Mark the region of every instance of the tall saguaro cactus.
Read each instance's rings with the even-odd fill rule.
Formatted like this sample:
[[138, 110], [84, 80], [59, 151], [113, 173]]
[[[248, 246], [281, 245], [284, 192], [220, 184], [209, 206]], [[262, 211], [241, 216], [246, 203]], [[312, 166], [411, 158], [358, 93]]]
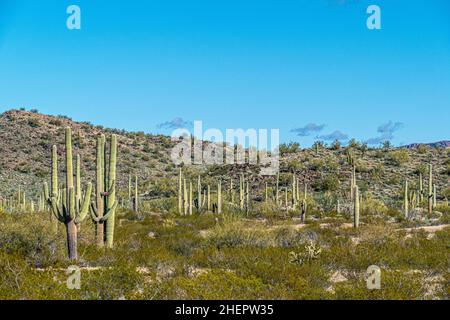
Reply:
[[244, 176], [245, 175], [241, 174], [240, 181], [240, 209], [242, 210], [244, 209], [245, 195], [245, 190], [244, 192], [245, 185], [245, 181]]
[[135, 176], [135, 180], [134, 203], [134, 210], [137, 214], [139, 211], [139, 201], [138, 184], [138, 178], [136, 174]]
[[188, 213], [189, 202], [188, 197], [187, 182], [185, 178], [183, 180], [184, 191], [183, 193], [184, 205], [184, 215], [187, 215]]
[[408, 190], [408, 180], [405, 180], [404, 195], [404, 214], [406, 219], [408, 218], [409, 212], [409, 207]]
[[276, 186], [276, 205], [278, 206], [280, 205], [279, 192], [279, 186], [280, 178], [280, 174], [278, 171], [277, 175]]
[[92, 185], [90, 182], [87, 188], [79, 212], [76, 208], [76, 199], [73, 178], [72, 139], [71, 130], [68, 126], [65, 131], [66, 157], [66, 187], [62, 194], [64, 201], [60, 201], [61, 194], [59, 194], [58, 187], [58, 172], [57, 147], [53, 145], [52, 152], [52, 160], [51, 195], [49, 192], [47, 183], [44, 183], [44, 195], [51, 208], [53, 214], [60, 222], [65, 224], [67, 239], [68, 255], [70, 260], [77, 260], [77, 225], [85, 219], [89, 210], [89, 205], [92, 189]]
[[248, 216], [250, 209], [250, 194], [249, 183], [247, 180], [246, 184], [246, 188], [245, 197], [246, 203], [245, 207], [247, 215]]
[[76, 186], [75, 184], [76, 190], [76, 196], [75, 194], [76, 200], [76, 210], [78, 211], [80, 210], [82, 193], [81, 186], [81, 161], [80, 156], [81, 155], [77, 154], [76, 161]]
[[437, 206], [437, 189], [435, 183], [433, 186], [433, 208], [434, 210]]
[[117, 140], [116, 135], [112, 135], [110, 141], [110, 152], [108, 166], [106, 166], [106, 157], [105, 146], [106, 140], [104, 134], [97, 138], [96, 194], [96, 201], [91, 203], [91, 216], [96, 226], [96, 239], [98, 247], [103, 247], [105, 243], [108, 248], [112, 248], [114, 241], [115, 214], [118, 203], [116, 197], [116, 174], [117, 152]]
[[419, 173], [419, 197], [418, 199], [419, 203], [422, 203], [423, 199], [423, 178], [422, 173]]
[[302, 203], [301, 217], [301, 221], [304, 223], [306, 221], [307, 209], [307, 185], [305, 181], [304, 188], [304, 197]]
[[217, 202], [218, 208], [217, 208], [218, 210], [218, 214], [221, 214], [222, 212], [222, 184], [220, 180], [218, 183], [218, 204]]
[[192, 209], [193, 205], [193, 188], [192, 183], [190, 180], [189, 187], [189, 215], [192, 215], [193, 213]]
[[132, 185], [132, 180], [131, 175], [129, 175], [128, 184], [128, 205], [131, 206], [131, 201]]
[[296, 177], [295, 173], [293, 173], [292, 182], [292, 197], [293, 209], [295, 210], [297, 204], [296, 191]]
[[211, 210], [211, 189], [209, 184], [208, 183], [207, 190], [207, 209], [209, 213]]
[[355, 187], [357, 186], [356, 177], [356, 167], [357, 166], [353, 165], [352, 170], [351, 180], [350, 193], [351, 200], [354, 200], [355, 196], [354, 191], [355, 193]]
[[431, 214], [432, 214], [433, 210], [433, 168], [432, 164], [429, 164], [429, 174], [428, 197], [428, 213]]
[[359, 227], [360, 209], [360, 204], [359, 189], [357, 185], [354, 188], [354, 208], [353, 212], [354, 216], [354, 227], [357, 228]]
[[197, 197], [198, 207], [197, 206], [198, 213], [200, 213], [202, 209], [202, 190], [201, 179], [200, 175], [198, 175], [197, 188], [197, 193], [198, 193]]
[[183, 207], [183, 198], [182, 181], [182, 170], [180, 167], [179, 171], [178, 186], [178, 212], [181, 216], [182, 213]]

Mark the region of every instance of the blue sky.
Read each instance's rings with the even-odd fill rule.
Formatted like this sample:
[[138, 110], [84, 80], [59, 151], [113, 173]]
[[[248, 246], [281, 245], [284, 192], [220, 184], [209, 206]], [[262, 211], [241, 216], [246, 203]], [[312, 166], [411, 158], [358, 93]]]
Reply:
[[[297, 141], [306, 147], [318, 137], [324, 139], [336, 137], [375, 141], [389, 137], [394, 144], [435, 141], [450, 138], [450, 0], [387, 1], [339, 0], [289, 1], [277, 0], [191, 0], [68, 1], [0, 0], [0, 111], [22, 107], [39, 109], [43, 113], [67, 115], [76, 120], [129, 130], [170, 133], [170, 123], [174, 118], [179, 125], [202, 119], [204, 128], [280, 128], [281, 141]], [[82, 30], [66, 29], [66, 7], [72, 4], [80, 5], [82, 15]], [[366, 26], [366, 8], [371, 4], [379, 5], [382, 13], [382, 30], [368, 30]]]

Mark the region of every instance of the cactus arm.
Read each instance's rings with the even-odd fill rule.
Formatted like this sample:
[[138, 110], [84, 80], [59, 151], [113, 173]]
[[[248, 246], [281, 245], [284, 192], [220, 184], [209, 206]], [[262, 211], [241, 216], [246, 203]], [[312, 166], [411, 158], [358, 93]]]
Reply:
[[52, 148], [52, 164], [51, 179], [52, 179], [51, 183], [52, 195], [57, 194], [58, 194], [58, 168], [57, 151], [57, 147], [55, 144]]
[[108, 220], [114, 213], [117, 207], [118, 203], [116, 200], [113, 205], [106, 213], [103, 217], [99, 219], [100, 222], [104, 222]]
[[52, 198], [47, 199], [47, 201], [51, 208], [51, 211], [55, 218], [59, 221], [64, 223], [65, 221], [64, 216], [61, 212], [60, 208], [58, 206], [58, 200], [56, 197], [52, 197]]
[[44, 198], [44, 199], [48, 200], [49, 198], [49, 191], [47, 182], [44, 182], [43, 186]]
[[87, 216], [87, 215], [89, 212], [89, 207], [92, 190], [92, 185], [93, 184], [89, 183], [86, 190], [84, 198], [82, 203], [81, 210], [78, 214], [75, 220], [75, 223], [78, 224], [84, 221]]
[[101, 219], [97, 217], [97, 209], [95, 207], [94, 203], [91, 203], [89, 212], [90, 212], [91, 219], [95, 222], [98, 223], [100, 220]]
[[101, 194], [103, 197], [107, 197], [115, 193], [115, 180], [112, 180], [111, 185], [109, 188], [110, 189], [106, 192], [102, 192]]

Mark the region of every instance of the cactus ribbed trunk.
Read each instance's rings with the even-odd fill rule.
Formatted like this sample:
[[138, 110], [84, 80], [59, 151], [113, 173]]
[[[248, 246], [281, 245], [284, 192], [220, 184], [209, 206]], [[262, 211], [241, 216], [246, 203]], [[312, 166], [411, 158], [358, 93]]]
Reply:
[[245, 200], [246, 204], [245, 207], [247, 215], [247, 216], [249, 215], [250, 207], [250, 194], [249, 187], [249, 183], [247, 180], [246, 185]]
[[135, 176], [135, 186], [134, 203], [134, 211], [137, 213], [139, 209], [139, 204], [138, 187], [138, 178], [136, 174]]
[[112, 135], [110, 141], [110, 152], [108, 172], [108, 194], [106, 200], [107, 210], [109, 217], [106, 221], [106, 227], [105, 225], [106, 235], [106, 244], [107, 248], [112, 248], [114, 243], [115, 214], [116, 193], [115, 189], [116, 177], [117, 149], [117, 139], [116, 135]]
[[419, 197], [418, 199], [419, 203], [422, 203], [423, 199], [423, 178], [422, 173], [419, 173]]
[[434, 210], [437, 206], [437, 189], [435, 183], [433, 186], [433, 208]]
[[193, 213], [192, 209], [193, 205], [193, 193], [192, 182], [190, 182], [189, 185], [189, 215], [192, 215]]
[[295, 209], [296, 205], [296, 176], [294, 172], [292, 180], [292, 199], [293, 209]]
[[201, 178], [199, 174], [198, 179], [197, 186], [197, 190], [198, 196], [197, 194], [198, 208], [198, 213], [200, 213], [202, 208], [202, 195]]
[[240, 185], [239, 189], [240, 193], [240, 209], [243, 210], [244, 208], [244, 177], [242, 174], [240, 177]]
[[288, 188], [286, 187], [284, 188], [285, 192], [285, 205], [287, 211], [288, 209]]
[[78, 212], [80, 211], [81, 201], [81, 193], [82, 195], [81, 186], [81, 159], [79, 154], [77, 154], [76, 163], [76, 207], [76, 211]]
[[358, 186], [355, 186], [354, 195], [354, 227], [357, 228], [359, 227], [360, 209], [360, 203], [359, 190]]
[[408, 218], [409, 212], [409, 208], [408, 191], [408, 180], [405, 181], [404, 194], [404, 214], [406, 219]]
[[67, 241], [68, 251], [68, 256], [70, 260], [76, 260], [78, 259], [77, 252], [77, 227], [74, 220], [72, 220], [67, 223], [66, 224]]
[[102, 220], [104, 213], [104, 202], [102, 193], [104, 189], [104, 149], [105, 139], [104, 135], [97, 138], [97, 143], [96, 166], [96, 198], [97, 216], [100, 220], [95, 224], [96, 228], [96, 242], [98, 247], [104, 247], [104, 224]]
[[[57, 147], [55, 144], [52, 148], [52, 161], [51, 182], [51, 197], [57, 198], [59, 194], [58, 183], [58, 170], [57, 151]], [[58, 231], [58, 223], [59, 223], [57, 219], [52, 212], [52, 208], [50, 211], [50, 218], [52, 226], [52, 231], [55, 235]]]
[[306, 219], [307, 211], [306, 191], [307, 186], [305, 183], [304, 199], [303, 197], [301, 208], [301, 219], [302, 223], [305, 223]]
[[207, 188], [207, 209], [210, 213], [211, 209], [211, 194], [210, 185], [208, 185]]
[[69, 194], [74, 187], [73, 177], [72, 146], [71, 134], [71, 130], [70, 128], [66, 128], [65, 143], [66, 141], [66, 193], [67, 191], [66, 204], [67, 208], [71, 208], [70, 198]]
[[278, 171], [277, 175], [276, 186], [276, 205], [278, 206], [280, 205], [279, 200], [280, 202], [279, 197], [279, 185], [280, 175]]
[[429, 175], [428, 198], [428, 213], [431, 214], [433, 213], [433, 167], [431, 163], [429, 166]]
[[221, 181], [219, 181], [218, 186], [218, 214], [221, 214], [222, 212], [222, 195], [221, 191], [222, 189], [221, 185]]
[[184, 181], [184, 215], [187, 215], [188, 213], [188, 205], [189, 207], [188, 199], [187, 182], [185, 178]]
[[178, 190], [178, 212], [181, 216], [182, 213], [183, 207], [182, 199], [183, 201], [182, 178], [182, 170], [180, 167], [179, 172]]
[[129, 175], [128, 188], [128, 201], [130, 207], [131, 205], [131, 201], [132, 185], [132, 180], [131, 175]]
[[66, 210], [68, 213], [65, 220], [67, 236], [68, 251], [69, 259], [72, 260], [77, 260], [77, 227], [75, 223], [75, 195], [74, 191], [73, 170], [72, 143], [71, 130], [69, 126], [66, 130], [65, 138], [66, 148], [65, 152], [66, 158], [66, 200]]

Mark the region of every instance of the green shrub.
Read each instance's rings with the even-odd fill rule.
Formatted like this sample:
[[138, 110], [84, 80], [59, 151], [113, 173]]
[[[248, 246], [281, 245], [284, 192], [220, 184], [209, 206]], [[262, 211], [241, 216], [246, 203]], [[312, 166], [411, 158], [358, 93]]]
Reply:
[[392, 164], [396, 165], [397, 166], [401, 166], [409, 162], [410, 161], [410, 157], [408, 151], [404, 149], [400, 150], [398, 150], [390, 152], [388, 156], [388, 158]]

